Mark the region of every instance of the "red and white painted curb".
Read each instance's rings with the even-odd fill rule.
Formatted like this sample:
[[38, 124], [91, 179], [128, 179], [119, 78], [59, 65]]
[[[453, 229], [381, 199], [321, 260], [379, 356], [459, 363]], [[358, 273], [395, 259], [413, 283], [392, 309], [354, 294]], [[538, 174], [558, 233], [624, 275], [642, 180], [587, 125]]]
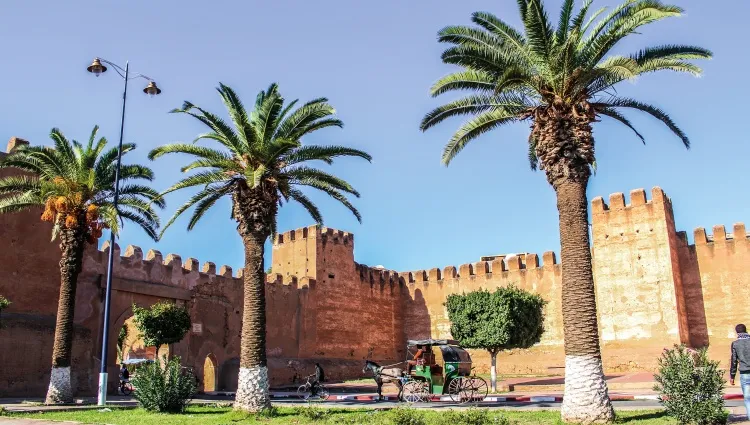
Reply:
[[[523, 402], [530, 403], [553, 402], [562, 402], [563, 397], [559, 395], [511, 396], [493, 395], [487, 395], [482, 402], [496, 403], [499, 402]], [[378, 396], [369, 394], [330, 394], [326, 401], [376, 401]], [[613, 401], [623, 401], [646, 400], [658, 401], [658, 395], [654, 394], [644, 394], [640, 395], [624, 394], [611, 394], [609, 398]], [[272, 392], [271, 395], [272, 400], [281, 400], [285, 399], [290, 400], [301, 399], [301, 397], [295, 393], [287, 392]], [[431, 402], [453, 402], [450, 396], [442, 395], [431, 396]], [[740, 393], [726, 394], [722, 397], [726, 400], [742, 400], [744, 396]], [[235, 396], [235, 392], [215, 392], [211, 395], [231, 397]], [[397, 396], [393, 395], [383, 396], [382, 401], [398, 401]]]

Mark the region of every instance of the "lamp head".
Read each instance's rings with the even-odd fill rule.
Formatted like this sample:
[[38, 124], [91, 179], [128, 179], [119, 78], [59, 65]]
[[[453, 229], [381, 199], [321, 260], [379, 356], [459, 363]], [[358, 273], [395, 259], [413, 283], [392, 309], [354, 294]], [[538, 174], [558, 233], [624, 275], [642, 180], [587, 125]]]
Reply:
[[143, 89], [144, 93], [145, 93], [152, 97], [161, 93], [161, 89], [157, 87], [157, 86], [154, 81], [150, 81], [148, 85]]
[[95, 58], [92, 62], [90, 66], [87, 67], [87, 70], [92, 73], [97, 77], [101, 74], [105, 72], [106, 72], [107, 68], [106, 66], [102, 65], [99, 59], [100, 58]]

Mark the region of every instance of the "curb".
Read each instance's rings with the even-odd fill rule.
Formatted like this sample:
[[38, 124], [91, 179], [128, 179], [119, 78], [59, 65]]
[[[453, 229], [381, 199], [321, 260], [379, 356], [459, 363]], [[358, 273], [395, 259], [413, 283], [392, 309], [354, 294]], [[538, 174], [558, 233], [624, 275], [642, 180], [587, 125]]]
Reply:
[[[509, 396], [489, 395], [479, 402], [520, 402], [529, 403], [552, 402], [558, 403], [563, 401], [563, 396]], [[350, 394], [348, 395], [329, 395], [326, 401], [376, 401], [378, 396], [372, 395], [360, 395]], [[624, 401], [645, 400], [658, 401], [658, 395], [654, 394], [645, 394], [643, 395], [611, 395], [609, 400], [616, 401]], [[277, 394], [271, 393], [271, 399], [296, 399], [300, 400], [303, 399], [295, 394]], [[452, 402], [451, 396], [442, 395], [433, 395], [429, 400], [433, 402]], [[724, 394], [724, 400], [739, 400], [743, 399], [743, 394]], [[392, 395], [383, 397], [381, 401], [397, 401], [397, 397]]]

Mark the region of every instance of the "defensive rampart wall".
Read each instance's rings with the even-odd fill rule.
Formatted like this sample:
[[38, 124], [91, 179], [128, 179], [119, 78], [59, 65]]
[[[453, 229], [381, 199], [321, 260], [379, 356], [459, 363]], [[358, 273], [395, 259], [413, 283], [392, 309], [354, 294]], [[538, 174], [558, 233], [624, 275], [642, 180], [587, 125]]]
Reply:
[[[498, 364], [501, 373], [559, 374], [563, 371], [564, 356], [560, 298], [562, 266], [552, 251], [540, 255], [527, 253], [491, 256], [474, 263], [406, 272], [370, 267], [354, 262], [354, 234], [313, 226], [279, 234], [272, 249], [272, 272], [267, 278], [267, 341], [272, 384], [290, 384], [311, 373], [314, 362], [320, 362], [331, 380], [360, 377], [365, 358], [388, 363], [404, 360], [406, 339], [450, 337], [450, 324], [443, 304], [448, 294], [513, 285], [536, 292], [547, 300], [544, 338], [536, 347], [501, 354]], [[651, 190], [650, 200], [642, 188], [630, 192], [629, 204], [621, 192], [592, 200], [591, 242], [603, 357], [606, 372], [653, 370], [662, 348], [683, 342], [695, 347], [709, 345], [711, 356], [724, 362], [735, 324], [750, 320], [750, 307], [745, 301], [750, 293], [750, 243], [743, 223], [735, 224], [729, 234], [723, 226], [715, 226], [710, 236], [702, 227], [694, 232], [695, 244], [689, 244], [685, 232], [676, 231], [671, 201], [659, 187]], [[128, 245], [123, 253], [115, 246], [112, 310], [109, 326], [111, 342], [132, 313], [131, 304], [148, 305], [166, 299], [189, 307], [194, 326], [184, 340], [169, 349], [195, 371], [207, 389], [232, 390], [236, 387], [243, 299], [242, 271], [178, 256]], [[4, 328], [0, 332], [0, 396], [43, 396], [48, 380], [59, 285], [59, 247], [50, 241], [50, 225], [39, 220], [40, 211], [0, 215], [0, 292], [14, 302], [3, 315]], [[95, 393], [100, 354], [106, 259], [110, 248], [107, 242], [101, 250], [91, 247], [86, 251], [76, 299], [73, 382], [79, 396]], [[486, 353], [474, 352], [475, 362], [481, 371], [488, 366]], [[111, 344], [109, 372], [116, 375], [116, 348]], [[13, 138], [10, 148], [26, 142]], [[207, 358], [213, 371], [203, 373]]]

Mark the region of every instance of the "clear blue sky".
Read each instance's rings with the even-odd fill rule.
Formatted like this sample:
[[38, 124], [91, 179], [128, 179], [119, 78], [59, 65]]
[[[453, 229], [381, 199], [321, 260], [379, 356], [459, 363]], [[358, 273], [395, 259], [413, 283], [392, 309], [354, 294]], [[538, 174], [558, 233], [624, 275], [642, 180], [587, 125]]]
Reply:
[[[142, 93], [142, 81], [134, 81], [128, 106], [125, 139], [140, 146], [128, 160], [146, 161], [146, 153], [158, 144], [189, 140], [204, 129], [187, 117], [166, 113], [187, 100], [224, 115], [224, 110], [214, 89], [220, 81], [233, 86], [249, 105], [258, 91], [275, 81], [288, 99], [327, 96], [345, 123], [344, 130], [328, 129], [304, 142], [344, 144], [367, 150], [375, 157], [372, 165], [355, 159], [338, 161], [330, 170], [350, 181], [363, 195], [354, 202], [364, 217], [361, 226], [343, 207], [316, 195], [328, 226], [356, 233], [356, 261], [401, 270], [459, 265], [494, 253], [560, 251], [554, 194], [541, 173], [530, 172], [526, 158], [527, 125], [520, 124], [491, 133], [472, 143], [448, 169], [439, 163], [442, 146], [461, 122], [458, 118], [424, 134], [417, 129], [420, 118], [432, 107], [451, 98], [431, 99], [427, 90], [434, 80], [453, 69], [438, 60], [443, 47], [436, 42], [436, 31], [448, 24], [468, 24], [471, 11], [487, 10], [518, 25], [515, 0], [349, 1], [151, 1], [126, 1], [33, 2], [7, 1], [2, 4], [0, 88], [0, 140], [19, 135], [37, 144], [49, 144], [48, 130], [59, 126], [69, 138], [85, 139], [95, 123], [113, 144], [118, 138], [122, 83], [112, 71], [97, 79], [84, 69], [96, 55], [122, 64], [129, 58], [133, 70], [154, 77], [165, 92], [152, 100]], [[657, 24], [619, 47], [626, 53], [647, 45], [666, 43], [696, 44], [714, 50], [715, 59], [704, 64], [704, 78], [670, 74], [653, 75], [620, 87], [620, 91], [660, 106], [669, 111], [692, 139], [693, 148], [687, 152], [676, 138], [648, 116], [630, 115], [649, 142], [644, 147], [628, 129], [605, 121], [595, 127], [599, 172], [590, 184], [589, 197], [659, 185], [673, 198], [678, 228], [691, 232], [692, 228], [748, 219], [747, 164], [750, 152], [746, 130], [746, 72], [750, 63], [744, 30], [750, 11], [749, 2], [733, 2], [729, 10], [703, 0], [678, 1], [687, 11], [686, 16]], [[229, 215], [229, 201], [222, 203], [193, 232], [185, 232], [186, 219], [177, 223], [157, 245], [131, 225], [124, 230], [120, 245], [134, 244], [205, 261], [242, 267], [242, 246]], [[280, 231], [312, 224], [300, 206], [285, 205], [278, 216]], [[154, 162], [159, 190], [178, 179], [179, 157]], [[163, 221], [191, 194], [170, 195]], [[555, 19], [560, 0], [546, 1]], [[615, 0], [597, 0], [594, 4], [614, 6]]]

